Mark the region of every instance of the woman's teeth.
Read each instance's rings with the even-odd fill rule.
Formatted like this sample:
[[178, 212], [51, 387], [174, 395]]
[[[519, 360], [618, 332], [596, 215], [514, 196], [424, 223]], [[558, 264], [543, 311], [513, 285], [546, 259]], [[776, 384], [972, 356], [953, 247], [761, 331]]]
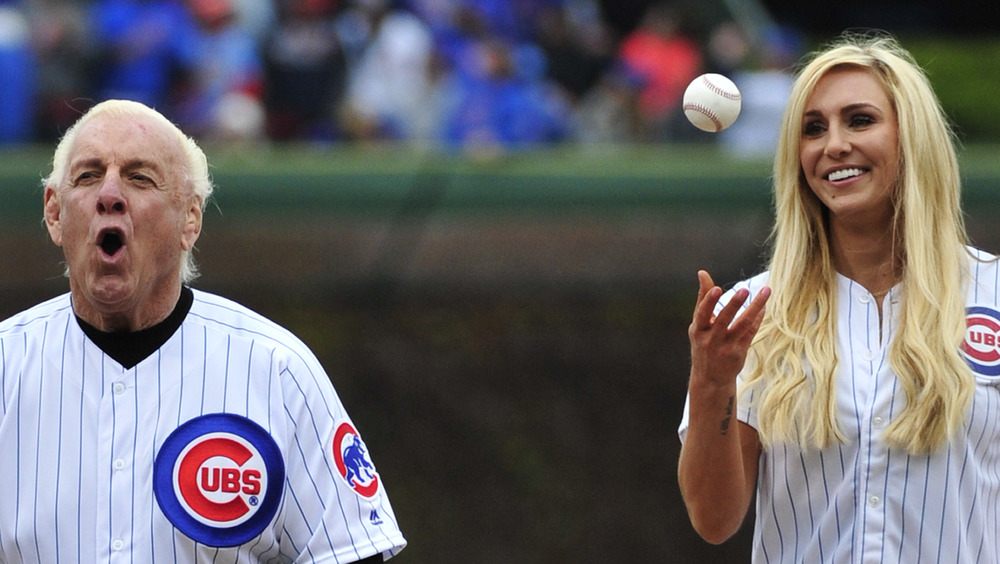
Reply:
[[858, 168], [850, 168], [836, 171], [829, 174], [828, 179], [831, 181], [837, 181], [852, 177], [861, 175], [864, 172]]

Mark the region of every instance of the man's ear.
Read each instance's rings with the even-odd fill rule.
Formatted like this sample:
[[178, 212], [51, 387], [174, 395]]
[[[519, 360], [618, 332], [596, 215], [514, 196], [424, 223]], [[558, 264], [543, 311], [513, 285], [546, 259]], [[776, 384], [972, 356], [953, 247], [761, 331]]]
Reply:
[[51, 239], [56, 246], [61, 246], [62, 241], [61, 224], [61, 205], [59, 199], [59, 192], [54, 188], [49, 186], [45, 188], [43, 209], [44, 215], [44, 221]]
[[189, 200], [189, 206], [185, 217], [185, 221], [182, 233], [182, 250], [187, 251], [194, 247], [195, 243], [199, 237], [202, 225], [203, 215], [201, 198], [194, 197]]

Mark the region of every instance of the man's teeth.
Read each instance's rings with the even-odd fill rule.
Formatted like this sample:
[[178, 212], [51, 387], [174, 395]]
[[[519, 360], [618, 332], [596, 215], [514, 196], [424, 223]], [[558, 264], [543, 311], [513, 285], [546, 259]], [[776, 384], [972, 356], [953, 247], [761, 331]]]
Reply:
[[837, 181], [856, 176], [860, 175], [864, 172], [860, 169], [856, 168], [850, 168], [836, 171], [831, 173], [828, 177], [830, 181]]

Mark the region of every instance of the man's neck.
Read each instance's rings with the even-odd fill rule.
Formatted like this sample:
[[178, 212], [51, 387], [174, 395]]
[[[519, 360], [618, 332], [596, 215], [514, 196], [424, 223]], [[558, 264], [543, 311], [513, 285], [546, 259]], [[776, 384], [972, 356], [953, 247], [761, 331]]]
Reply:
[[71, 285], [71, 291], [74, 314], [84, 322], [102, 332], [132, 332], [144, 330], [161, 322], [168, 317], [175, 308], [180, 297], [182, 286], [178, 280], [177, 286], [166, 291], [149, 292], [150, 297], [135, 297], [136, 304], [105, 304], [98, 302]]
[[174, 308], [164, 320], [150, 327], [137, 331], [119, 331], [111, 332], [101, 331], [77, 316], [78, 323], [86, 335], [106, 354], [122, 365], [125, 369], [130, 369], [162, 347], [177, 331], [183, 322], [193, 303], [193, 291], [184, 287]]

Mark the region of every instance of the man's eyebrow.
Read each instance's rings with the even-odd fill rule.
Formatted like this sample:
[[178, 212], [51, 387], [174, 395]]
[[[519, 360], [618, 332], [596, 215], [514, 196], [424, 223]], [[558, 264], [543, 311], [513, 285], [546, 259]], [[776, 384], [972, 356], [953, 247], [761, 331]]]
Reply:
[[156, 171], [160, 171], [161, 167], [154, 161], [137, 158], [129, 161], [123, 166], [123, 170], [150, 169]]
[[103, 161], [99, 158], [93, 157], [91, 158], [82, 159], [76, 160], [71, 162], [69, 168], [71, 170], [82, 168], [86, 168], [103, 167]]
[[[125, 163], [122, 167], [123, 170], [133, 170], [146, 168], [159, 171], [161, 167], [154, 161], [139, 158], [135, 158]], [[82, 168], [105, 168], [106, 166], [103, 160], [98, 157], [91, 157], [78, 160], [70, 163], [69, 169], [74, 170]]]

